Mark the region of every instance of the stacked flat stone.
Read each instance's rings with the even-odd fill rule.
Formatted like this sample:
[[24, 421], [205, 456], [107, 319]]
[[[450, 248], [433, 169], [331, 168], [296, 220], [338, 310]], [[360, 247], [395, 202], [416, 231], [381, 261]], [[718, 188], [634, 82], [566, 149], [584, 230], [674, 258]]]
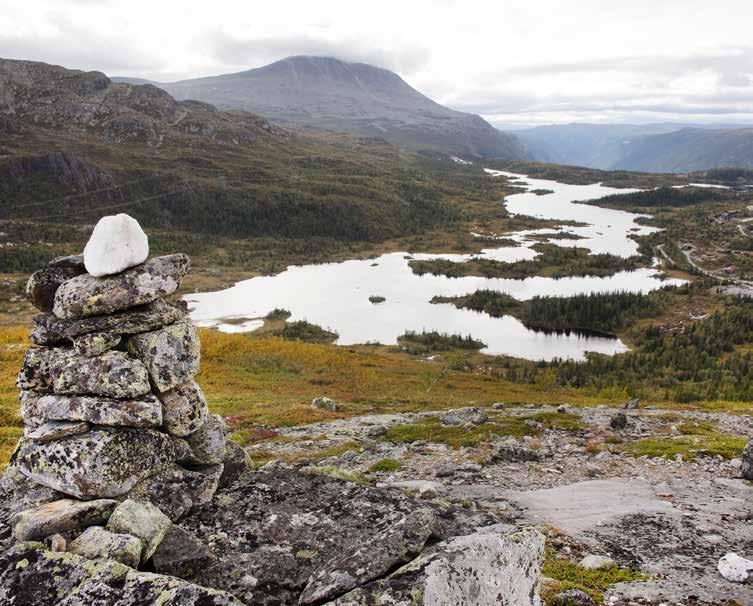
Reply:
[[[153, 556], [174, 522], [195, 508], [207, 504], [219, 486], [235, 480], [247, 463], [245, 452], [225, 437], [226, 428], [221, 416], [209, 414], [203, 392], [194, 379], [200, 367], [200, 340], [183, 303], [164, 300], [178, 289], [190, 266], [190, 259], [182, 253], [148, 259], [146, 237], [132, 218], [121, 215], [106, 220], [117, 228], [129, 219], [120, 242], [117, 230], [96, 228], [84, 255], [57, 259], [32, 275], [26, 288], [30, 301], [43, 312], [36, 317], [30, 336], [36, 346], [28, 350], [18, 378], [24, 433], [3, 480], [13, 490], [14, 535], [18, 541], [41, 540], [63, 533], [57, 543], [84, 557], [110, 557], [135, 568]], [[111, 258], [86, 258], [91, 250], [100, 255], [104, 249]]]

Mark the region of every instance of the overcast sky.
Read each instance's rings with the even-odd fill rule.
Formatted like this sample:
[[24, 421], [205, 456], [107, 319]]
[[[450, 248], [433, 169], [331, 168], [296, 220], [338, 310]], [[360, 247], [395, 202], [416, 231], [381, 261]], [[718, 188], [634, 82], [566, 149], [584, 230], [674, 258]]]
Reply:
[[378, 65], [398, 72], [409, 84], [438, 101], [453, 108], [479, 113], [499, 127], [572, 122], [654, 122], [753, 123], [753, 2], [749, 0], [438, 0], [286, 0], [282, 1], [228, 0], [0, 0], [0, 57], [39, 60], [72, 68], [101, 70], [109, 75], [136, 76], [165, 81], [244, 70], [295, 54], [325, 55]]

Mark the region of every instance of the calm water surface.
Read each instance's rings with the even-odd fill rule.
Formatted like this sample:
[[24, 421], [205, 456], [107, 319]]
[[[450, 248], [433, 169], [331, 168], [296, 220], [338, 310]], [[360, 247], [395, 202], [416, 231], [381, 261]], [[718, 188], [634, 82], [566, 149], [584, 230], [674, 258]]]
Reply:
[[[223, 291], [186, 295], [192, 317], [198, 324], [229, 332], [255, 331], [261, 324], [259, 319], [277, 307], [291, 311], [291, 321], [304, 319], [337, 332], [342, 345], [372, 342], [392, 344], [407, 330], [470, 334], [486, 343], [485, 353], [510, 355], [534, 360], [560, 358], [582, 359], [586, 351], [614, 354], [628, 349], [619, 340], [595, 336], [550, 334], [529, 330], [513, 317], [494, 318], [468, 310], [460, 310], [449, 304], [435, 305], [429, 303], [432, 297], [462, 295], [481, 289], [499, 290], [522, 300], [538, 295], [569, 295], [620, 290], [646, 292], [677, 281], [660, 281], [654, 268], [619, 273], [607, 278], [588, 277], [556, 279], [537, 277], [520, 280], [469, 277], [417, 276], [410, 270], [406, 253], [390, 253], [375, 259], [290, 267], [279, 275], [251, 278]], [[578, 240], [553, 240], [557, 245], [587, 247], [594, 253], [608, 252], [625, 257], [637, 253], [637, 243], [628, 235], [651, 233], [655, 229], [635, 224], [639, 215], [581, 204], [575, 202], [633, 190], [618, 190], [598, 185], [576, 186], [489, 170], [490, 178], [502, 174], [524, 180], [528, 189], [547, 189], [555, 192], [544, 196], [528, 193], [514, 194], [506, 199], [507, 209], [513, 213], [551, 219], [572, 220], [589, 224], [584, 227], [564, 227], [563, 231], [583, 236]], [[552, 228], [508, 234], [522, 246], [485, 249], [481, 254], [487, 258], [509, 261], [534, 258], [538, 254], [529, 247], [537, 242], [529, 237], [538, 233], [552, 233]], [[415, 254], [414, 259], [446, 258], [463, 262], [475, 255], [449, 255]], [[373, 304], [368, 299], [372, 294], [386, 297], [385, 303]]]

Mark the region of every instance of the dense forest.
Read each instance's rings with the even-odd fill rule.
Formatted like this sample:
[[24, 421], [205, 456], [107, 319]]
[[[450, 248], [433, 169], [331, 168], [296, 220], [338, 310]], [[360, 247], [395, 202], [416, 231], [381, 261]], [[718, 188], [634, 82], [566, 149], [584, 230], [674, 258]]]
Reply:
[[661, 291], [648, 294], [624, 292], [582, 294], [568, 297], [538, 296], [526, 301], [520, 301], [507, 294], [490, 290], [479, 290], [467, 296], [450, 298], [435, 297], [431, 302], [438, 303], [452, 302], [456, 306], [486, 313], [495, 317], [510, 315], [517, 317], [526, 327], [539, 330], [612, 333], [624, 328], [637, 319], [654, 316], [660, 313], [666, 304], [667, 296]]
[[661, 187], [656, 189], [622, 194], [615, 194], [583, 203], [629, 210], [646, 207], [685, 207], [710, 202], [717, 202], [737, 199], [737, 194], [728, 190], [693, 187], [676, 188], [672, 187]]
[[724, 309], [703, 320], [685, 326], [679, 331], [667, 330], [654, 326], [642, 330], [638, 336], [635, 350], [612, 356], [590, 354], [585, 362], [562, 360], [535, 363], [508, 358], [500, 358], [500, 369], [508, 379], [519, 382], [590, 388], [600, 391], [618, 392], [623, 391], [632, 396], [641, 397], [654, 390], [662, 390], [667, 398], [682, 402], [707, 400], [753, 401], [753, 355], [747, 348], [753, 341], [753, 300], [739, 299], [732, 302]]
[[648, 260], [638, 256], [624, 258], [609, 254], [591, 254], [587, 248], [563, 247], [551, 244], [539, 243], [530, 247], [539, 253], [534, 259], [508, 262], [476, 257], [464, 262], [457, 262], [444, 259], [422, 260], [412, 260], [408, 263], [416, 275], [430, 274], [450, 277], [477, 276], [492, 278], [523, 279], [534, 276], [545, 276], [555, 278], [577, 276], [594, 276], [605, 277], [621, 271], [635, 270]]

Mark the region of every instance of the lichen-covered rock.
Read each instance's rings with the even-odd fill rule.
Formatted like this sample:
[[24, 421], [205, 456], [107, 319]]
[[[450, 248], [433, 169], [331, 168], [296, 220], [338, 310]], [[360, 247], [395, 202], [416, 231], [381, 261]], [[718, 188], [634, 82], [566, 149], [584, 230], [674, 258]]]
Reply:
[[80, 421], [50, 421], [30, 430], [25, 430], [25, 437], [35, 442], [42, 443], [49, 442], [88, 432], [91, 426], [88, 423]]
[[223, 461], [224, 468], [218, 484], [220, 488], [226, 487], [232, 484], [248, 469], [253, 469], [253, 464], [251, 458], [247, 452], [240, 446], [232, 440], [226, 438], [225, 451], [225, 455]]
[[442, 540], [450, 536], [471, 532], [478, 526], [497, 522], [495, 515], [482, 511], [472, 511], [449, 505], [420, 502], [395, 491], [364, 487], [325, 476], [278, 467], [272, 471], [246, 472], [240, 480], [216, 494], [210, 506], [199, 508], [180, 521], [180, 526], [201, 539], [212, 536], [209, 546], [218, 561], [217, 565], [199, 569], [191, 579], [199, 584], [229, 591], [247, 604], [258, 606], [276, 606], [295, 603], [313, 575], [334, 558], [346, 553], [353, 553], [365, 545], [378, 546], [380, 538], [391, 529], [408, 531], [409, 527], [399, 523], [413, 512], [426, 509], [436, 512], [435, 540]]
[[110, 333], [89, 333], [91, 334], [82, 335], [74, 340], [73, 347], [76, 354], [88, 357], [98, 356], [117, 347], [121, 341], [121, 335]]
[[225, 455], [225, 425], [223, 420], [218, 414], [213, 414], [208, 417], [207, 422], [198, 430], [190, 435], [186, 438], [191, 448], [192, 454], [190, 462], [194, 464], [203, 465], [219, 464], [223, 462]]
[[102, 277], [98, 278], [87, 274], [75, 277], [63, 283], [56, 291], [53, 311], [58, 318], [74, 318], [108, 314], [152, 302], [176, 291], [190, 267], [190, 259], [182, 253], [154, 258], [114, 276]]
[[148, 501], [155, 505], [173, 521], [177, 521], [194, 508], [208, 503], [218, 488], [219, 478], [222, 472], [222, 466], [214, 466], [191, 471], [175, 465], [148, 477], [135, 486], [128, 496], [141, 501]]
[[0, 603], [18, 606], [113, 606], [173, 605], [178, 606], [243, 606], [243, 604], [228, 593], [198, 586], [173, 577], [137, 571], [114, 560], [88, 560], [75, 554], [47, 551], [41, 543], [26, 542], [17, 545], [0, 554]]
[[133, 336], [128, 341], [128, 350], [145, 364], [153, 383], [160, 392], [165, 392], [191, 380], [198, 373], [200, 366], [200, 341], [195, 326], [189, 321], [182, 321], [158, 330]]
[[131, 499], [127, 499], [118, 505], [109, 517], [106, 528], [109, 532], [132, 535], [140, 539], [144, 548], [141, 554], [142, 561], [148, 560], [159, 546], [172, 524], [171, 520], [155, 506], [148, 502], [142, 502]]
[[128, 428], [113, 429], [97, 428], [87, 433], [54, 442], [39, 444], [31, 442], [22, 445], [17, 454], [16, 462], [21, 473], [38, 483], [72, 496], [84, 499], [115, 497], [127, 493], [140, 481], [160, 467], [171, 464], [174, 460], [175, 454], [173, 442], [166, 434], [152, 430]]
[[344, 551], [320, 567], [310, 578], [306, 587], [299, 598], [299, 604], [304, 606], [321, 603], [338, 597], [357, 587], [387, 574], [397, 566], [409, 562], [419, 554], [437, 526], [436, 515], [429, 509], [420, 509], [409, 514], [374, 538], [368, 544], [358, 545], [354, 551]]
[[114, 533], [107, 530], [101, 526], [90, 526], [67, 547], [69, 552], [91, 560], [104, 558], [114, 560], [132, 568], [137, 568], [141, 560], [141, 555], [143, 548], [142, 541], [138, 538], [131, 535]]
[[750, 439], [743, 451], [741, 457], [742, 462], [741, 469], [741, 474], [744, 479], [753, 481], [753, 439]]
[[[160, 427], [162, 423], [162, 407], [157, 398], [151, 395], [142, 396], [138, 399], [119, 400], [92, 396], [68, 396], [50, 394], [35, 397], [26, 396], [26, 405], [22, 409], [22, 417], [26, 423], [38, 420], [83, 421], [97, 425], [141, 428]], [[30, 394], [34, 392], [24, 392]]]
[[486, 531], [453, 538], [438, 544], [395, 572], [385, 579], [377, 580], [360, 587], [332, 602], [335, 606], [370, 606], [374, 604], [425, 604], [435, 606], [454, 606], [471, 603], [475, 606], [497, 606], [502, 603], [520, 606], [538, 606], [537, 588], [544, 547], [544, 537], [537, 530], [530, 528], [507, 533]]
[[38, 405], [39, 399], [45, 394], [38, 392], [23, 390], [19, 394], [19, 400], [20, 404], [19, 411], [26, 427], [32, 428], [40, 425], [44, 423], [46, 419], [39, 414], [39, 409]]
[[192, 578], [198, 570], [211, 564], [213, 559], [210, 550], [191, 533], [174, 524], [168, 531], [166, 535], [153, 555], [153, 564], [156, 572], [182, 578]]
[[72, 278], [85, 273], [83, 265], [79, 266], [73, 265], [69, 266], [63, 265], [51, 265], [43, 269], [37, 271], [32, 274], [29, 279], [26, 286], [26, 295], [29, 301], [38, 309], [44, 312], [50, 312], [53, 308], [55, 294], [61, 284]]
[[96, 225], [90, 238], [85, 247], [83, 255], [86, 269], [92, 276], [99, 277], [115, 274], [142, 263], [146, 260], [149, 254], [148, 238], [136, 220], [124, 213], [102, 217]]
[[142, 333], [170, 324], [185, 318], [185, 310], [178, 306], [169, 304], [162, 300], [157, 300], [151, 303], [109, 315], [70, 319], [61, 319], [52, 314], [38, 314], [33, 320], [33, 325], [30, 335], [31, 341], [37, 345], [50, 346], [62, 344], [72, 340], [82, 335], [101, 332], [121, 335]]
[[68, 499], [64, 499], [44, 504], [37, 507], [21, 511], [14, 515], [11, 521], [14, 536], [18, 541], [39, 540], [56, 533], [82, 529], [93, 525], [105, 523], [117, 504], [116, 500], [104, 499], [88, 501], [80, 501]]
[[535, 450], [523, 446], [514, 438], [509, 438], [500, 442], [494, 444], [493, 450], [489, 458], [489, 463], [508, 462], [516, 462], [537, 461], [541, 461], [541, 455]]
[[208, 407], [202, 390], [195, 381], [191, 380], [161, 394], [159, 398], [163, 406], [163, 420], [165, 429], [172, 435], [179, 437], [184, 437], [196, 431], [206, 423], [208, 416]]
[[488, 419], [488, 415], [482, 408], [476, 407], [466, 407], [468, 408], [457, 409], [448, 411], [441, 419], [441, 424], [448, 426], [455, 426], [468, 424], [475, 425], [479, 425], [485, 423]]
[[97, 395], [115, 398], [134, 398], [150, 393], [149, 379], [146, 367], [138, 360], [133, 359], [123, 352], [113, 351], [91, 358], [77, 355], [71, 350], [59, 348], [32, 348], [27, 351], [22, 368], [18, 376], [17, 384], [21, 389], [48, 392], [64, 395]]

